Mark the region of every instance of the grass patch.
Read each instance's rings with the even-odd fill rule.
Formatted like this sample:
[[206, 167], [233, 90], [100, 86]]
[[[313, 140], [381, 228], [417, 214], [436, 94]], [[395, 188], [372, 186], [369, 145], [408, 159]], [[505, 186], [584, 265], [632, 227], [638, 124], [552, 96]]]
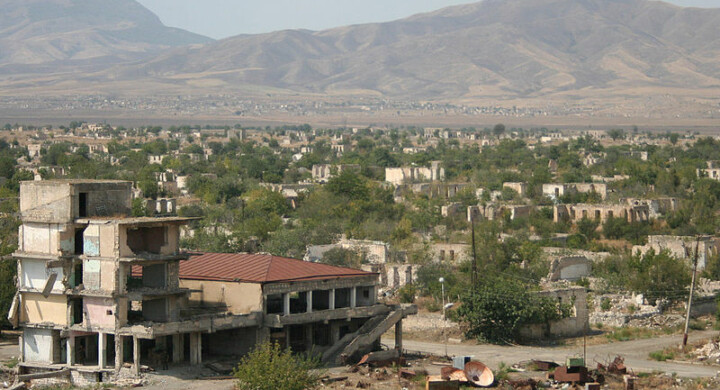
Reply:
[[13, 358], [4, 362], [4, 365], [9, 368], [14, 368], [18, 365], [19, 361], [19, 358], [17, 357], [13, 357]]
[[499, 366], [497, 371], [495, 371], [495, 379], [496, 381], [500, 381], [507, 380], [508, 378], [508, 374], [512, 372], [518, 372], [510, 366], [503, 362], [500, 362]]
[[649, 357], [653, 360], [663, 362], [669, 360], [671, 360], [675, 358], [675, 351], [671, 349], [668, 349], [670, 348], [662, 350], [650, 352]]
[[680, 325], [674, 327], [670, 327], [659, 329], [638, 328], [630, 327], [616, 328], [604, 334], [604, 337], [611, 342], [620, 341], [626, 341], [651, 338], [660, 335], [668, 335], [678, 333], [681, 329]]

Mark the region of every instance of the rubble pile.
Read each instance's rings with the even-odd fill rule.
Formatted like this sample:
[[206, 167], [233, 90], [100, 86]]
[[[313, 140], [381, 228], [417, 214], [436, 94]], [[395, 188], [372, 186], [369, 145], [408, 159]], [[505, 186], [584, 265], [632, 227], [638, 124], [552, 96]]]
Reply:
[[716, 363], [720, 363], [720, 341], [716, 340], [712, 340], [707, 343], [699, 348], [695, 350], [691, 353], [697, 360], [705, 362]]

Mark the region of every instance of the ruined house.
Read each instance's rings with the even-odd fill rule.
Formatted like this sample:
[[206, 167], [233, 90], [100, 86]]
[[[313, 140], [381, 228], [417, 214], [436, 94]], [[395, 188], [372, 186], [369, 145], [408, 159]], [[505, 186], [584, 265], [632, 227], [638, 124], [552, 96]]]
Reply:
[[571, 288], [547, 290], [538, 292], [538, 295], [557, 300], [558, 304], [570, 305], [571, 312], [569, 317], [558, 320], [540, 324], [534, 324], [523, 327], [520, 331], [522, 337], [528, 339], [543, 339], [549, 337], [573, 337], [582, 335], [589, 330], [589, 315], [587, 301], [587, 291], [581, 287], [571, 287]]
[[506, 188], [512, 189], [514, 191], [521, 197], [526, 197], [528, 194], [528, 184], [523, 182], [504, 182], [503, 185], [503, 189]]
[[698, 250], [698, 269], [704, 269], [709, 259], [713, 256], [717, 256], [720, 251], [720, 238], [709, 236], [700, 236], [699, 242], [697, 242], [697, 237], [691, 236], [649, 235], [647, 245], [637, 246], [633, 246], [632, 252], [643, 255], [652, 249], [656, 254], [666, 249], [673, 257], [691, 262], [697, 244]]
[[630, 222], [646, 222], [650, 220], [650, 211], [647, 204], [640, 204], [636, 205], [632, 204], [623, 203], [621, 204], [560, 204], [554, 206], [554, 215], [553, 219], [555, 223], [563, 221], [578, 222], [585, 218], [603, 223], [610, 218], [623, 218]]
[[720, 164], [716, 161], [706, 161], [707, 168], [701, 169], [697, 169], [696, 172], [698, 177], [706, 177], [715, 180], [720, 180]]
[[550, 184], [543, 184], [542, 191], [543, 191], [543, 195], [552, 199], [556, 200], [566, 195], [577, 193], [597, 193], [601, 199], [606, 199], [607, 195], [607, 185], [604, 183], [552, 183]]
[[[204, 256], [196, 257], [188, 263], [203, 272], [189, 270], [181, 283], [181, 262], [191, 257], [179, 249], [180, 228], [190, 219], [174, 217], [131, 217], [131, 182], [120, 181], [76, 180], [21, 182], [19, 245], [13, 256], [18, 260], [17, 293], [8, 316], [11, 322], [21, 329], [19, 373], [69, 373], [71, 383], [79, 384], [109, 380], [119, 373], [137, 374], [143, 364], [157, 367], [162, 363], [201, 364], [204, 355], [217, 351], [217, 332], [241, 332], [246, 342], [255, 328], [256, 340], [268, 339], [282, 333], [291, 347], [296, 324], [327, 324], [335, 320], [346, 321], [339, 327], [317, 337], [330, 337], [329, 360], [343, 354], [351, 355], [374, 346], [377, 339], [369, 338], [394, 326], [401, 337], [401, 319], [416, 310], [376, 304], [374, 293], [378, 274], [332, 268], [320, 269], [299, 260], [259, 259], [256, 263], [233, 267], [258, 277], [242, 278]], [[302, 314], [290, 306], [303, 291], [307, 306]], [[263, 279], [262, 270], [268, 271], [279, 270]], [[218, 261], [233, 264], [223, 254]]]
[[389, 244], [380, 241], [349, 239], [343, 235], [336, 243], [325, 245], [308, 245], [306, 249], [306, 253], [303, 260], [311, 262], [321, 261], [325, 253], [333, 249], [338, 248], [355, 251], [362, 255], [366, 263], [374, 264], [384, 264], [389, 261], [390, 253]]
[[421, 181], [442, 181], [445, 177], [445, 170], [440, 166], [441, 162], [437, 161], [432, 161], [430, 167], [409, 167], [387, 168], [385, 170], [385, 181], [397, 185]]
[[345, 171], [360, 172], [361, 168], [359, 164], [338, 164], [334, 165], [330, 164], [317, 164], [312, 166], [312, 177], [315, 182], [325, 183], [333, 177]]

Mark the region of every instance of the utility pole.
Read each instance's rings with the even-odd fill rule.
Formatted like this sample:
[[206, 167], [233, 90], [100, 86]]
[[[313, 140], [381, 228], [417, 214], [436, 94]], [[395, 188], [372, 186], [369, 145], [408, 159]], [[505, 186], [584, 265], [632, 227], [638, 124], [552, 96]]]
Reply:
[[690, 292], [688, 300], [686, 318], [685, 322], [683, 338], [682, 347], [686, 347], [688, 338], [689, 324], [690, 317], [694, 291], [695, 285], [697, 266], [699, 251], [699, 246], [700, 236], [696, 236], [696, 242], [695, 251], [693, 255], [693, 271], [692, 275]]
[[477, 289], [477, 257], [475, 239], [476, 241], [475, 234], [475, 218], [473, 213], [471, 213], [471, 217], [472, 253], [473, 258], [472, 261], [472, 268], [471, 272], [472, 272], [471, 278], [473, 297]]

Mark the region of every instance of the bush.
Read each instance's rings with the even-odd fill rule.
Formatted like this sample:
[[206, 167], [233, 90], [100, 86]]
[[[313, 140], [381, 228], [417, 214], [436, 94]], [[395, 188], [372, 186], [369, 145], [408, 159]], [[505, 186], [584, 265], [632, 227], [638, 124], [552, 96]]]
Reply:
[[649, 356], [651, 359], [662, 362], [674, 359], [675, 355], [674, 351], [668, 350], [662, 350], [658, 351], [650, 352]]
[[297, 390], [312, 389], [318, 386], [322, 373], [313, 370], [320, 366], [320, 360], [309, 356], [295, 355], [288, 349], [283, 350], [277, 343], [267, 343], [259, 344], [251, 353], [242, 358], [233, 374], [238, 380], [235, 388], [242, 390]]
[[398, 293], [399, 299], [401, 303], [413, 303], [415, 299], [416, 290], [413, 284], [407, 284], [398, 289]]
[[539, 295], [532, 291], [532, 285], [513, 279], [496, 278], [483, 279], [476, 293], [470, 292], [461, 297], [462, 304], [456, 311], [461, 321], [467, 324], [466, 337], [494, 343], [506, 343], [517, 341], [520, 337], [520, 329], [524, 326], [530, 324], [546, 324], [552, 321], [569, 317], [571, 312], [571, 306], [566, 304], [558, 304], [557, 300]]
[[602, 298], [601, 303], [601, 307], [602, 311], [608, 311], [612, 308], [611, 301], [609, 298]]

